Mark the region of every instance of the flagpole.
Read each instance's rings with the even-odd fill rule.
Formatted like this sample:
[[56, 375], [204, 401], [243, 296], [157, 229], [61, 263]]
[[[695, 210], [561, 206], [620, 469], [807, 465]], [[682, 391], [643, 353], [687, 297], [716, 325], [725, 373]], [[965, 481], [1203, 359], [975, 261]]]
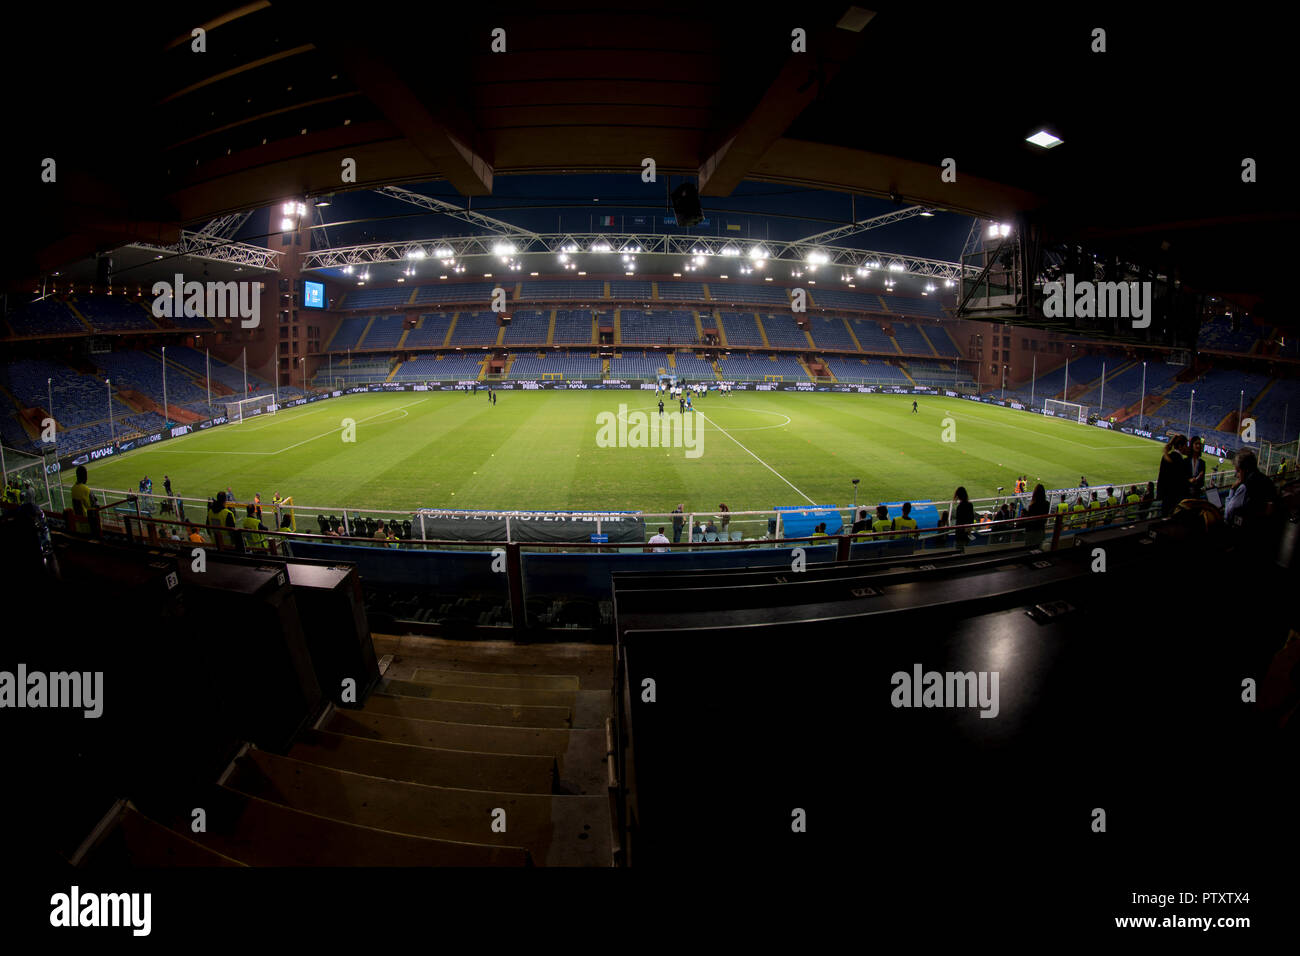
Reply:
[[1036, 380], [1036, 353], [1033, 357], [1033, 366], [1031, 376], [1031, 399], [1029, 405], [1030, 409], [1034, 410], [1034, 395]]
[[210, 351], [205, 347], [205, 363], [207, 390], [207, 403], [209, 407], [209, 417], [211, 414], [211, 399], [210, 376]]
[[247, 383], [246, 350], [246, 346], [242, 353], [243, 374], [244, 388], [244, 394], [241, 398], [241, 401], [247, 398], [248, 390]]
[[1102, 367], [1102, 374], [1100, 390], [1099, 405], [1099, 410], [1104, 418], [1105, 417], [1104, 400], [1104, 391], [1106, 371], [1106, 364], [1103, 360]]

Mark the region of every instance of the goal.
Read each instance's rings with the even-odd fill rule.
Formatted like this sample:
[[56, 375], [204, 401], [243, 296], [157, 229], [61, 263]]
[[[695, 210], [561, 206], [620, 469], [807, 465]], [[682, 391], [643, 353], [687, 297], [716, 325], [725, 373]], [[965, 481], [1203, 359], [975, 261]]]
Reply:
[[1051, 399], [1046, 399], [1044, 405], [1044, 412], [1055, 416], [1062, 415], [1076, 420], [1082, 424], [1087, 424], [1089, 407], [1075, 403]]
[[253, 397], [236, 402], [225, 402], [227, 420], [231, 423], [241, 422], [247, 418], [265, 414], [274, 414], [278, 407], [274, 396], [267, 394]]

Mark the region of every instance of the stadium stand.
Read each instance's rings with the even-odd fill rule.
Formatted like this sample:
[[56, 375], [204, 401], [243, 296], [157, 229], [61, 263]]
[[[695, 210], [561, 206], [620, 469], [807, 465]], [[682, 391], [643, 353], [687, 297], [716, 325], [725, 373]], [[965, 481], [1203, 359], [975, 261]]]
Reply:
[[405, 317], [401, 315], [376, 316], [357, 348], [365, 349], [391, 349], [396, 347], [399, 343], [405, 330]]
[[853, 331], [864, 352], [876, 353], [899, 354], [893, 343], [878, 323], [873, 320], [865, 320], [853, 319], [852, 324]]
[[664, 311], [646, 312], [624, 309], [620, 314], [621, 341], [625, 344], [655, 344], [694, 343], [699, 339], [693, 316], [685, 311]]
[[429, 285], [424, 285], [417, 288], [414, 304], [423, 305], [438, 303], [486, 303], [490, 301], [495, 284], [491, 282], [466, 282]]
[[810, 320], [811, 330], [814, 342], [819, 349], [835, 349], [849, 351], [857, 351], [845, 325], [845, 320], [838, 317], [811, 316]]
[[1233, 332], [1231, 320], [1224, 316], [1216, 316], [1202, 324], [1197, 343], [1198, 349], [1248, 354], [1258, 351], [1267, 335], [1267, 331], [1258, 326], [1250, 319], [1241, 319], [1238, 331]]
[[958, 358], [962, 358], [962, 353], [947, 330], [941, 326], [921, 326], [922, 332], [940, 356]]
[[476, 313], [458, 312], [449, 344], [454, 346], [491, 345], [496, 343], [499, 332], [499, 327], [496, 314], [490, 311]]
[[669, 282], [665, 281], [658, 284], [659, 299], [664, 300], [693, 301], [705, 301], [703, 284], [698, 282], [680, 281]]
[[792, 314], [771, 314], [765, 313], [760, 317], [767, 336], [768, 345], [775, 347], [809, 348], [808, 339], [803, 330], [799, 328]]
[[439, 313], [421, 314], [417, 327], [410, 330], [404, 343], [404, 348], [435, 348], [444, 345], [452, 316]]
[[[593, 317], [591, 312], [585, 311], [556, 310], [556, 314], [553, 344], [593, 344]], [[611, 325], [614, 318], [609, 314], [608, 320]]]
[[921, 332], [918, 327], [904, 323], [894, 323], [891, 327], [895, 338], [903, 354], [910, 355], [929, 356], [933, 355], [929, 341]]
[[503, 341], [505, 345], [522, 344], [545, 344], [550, 320], [550, 311], [519, 310], [511, 313], [511, 323], [506, 329]]
[[610, 294], [611, 299], [628, 300], [648, 300], [652, 298], [652, 283], [647, 280], [609, 280]]
[[787, 355], [778, 356], [747, 353], [732, 353], [718, 359], [719, 376], [721, 380], [742, 381], [762, 381], [770, 377], [780, 380], [791, 381], [807, 381], [809, 377], [807, 372], [797, 360]]
[[342, 307], [348, 309], [383, 309], [401, 306], [410, 303], [414, 290], [404, 284], [387, 288], [352, 289], [346, 295]]
[[881, 293], [880, 296], [890, 313], [906, 316], [936, 318], [944, 318], [944, 311], [939, 299], [927, 296], [915, 297], [901, 296], [889, 293]]
[[591, 301], [604, 299], [604, 283], [597, 280], [525, 280], [521, 285], [519, 300], [552, 301], [574, 300]]
[[883, 312], [879, 297], [872, 293], [832, 289], [815, 289], [812, 294], [813, 303], [819, 308], [840, 309], [863, 312]]
[[722, 330], [729, 347], [762, 347], [764, 343], [754, 313], [721, 312]]
[[643, 379], [652, 380], [656, 378], [659, 369], [668, 367], [667, 356], [663, 353], [640, 350], [625, 350], [611, 358], [610, 366], [610, 376], [616, 379]]
[[[788, 292], [785, 288], [766, 285], [716, 283], [711, 287], [712, 297], [714, 301], [732, 304], [745, 303], [771, 307], [778, 304], [789, 309], [790, 301]], [[665, 285], [660, 285], [660, 297], [664, 297]]]
[[372, 316], [345, 317], [340, 323], [336, 331], [327, 343], [326, 351], [340, 352], [350, 349], [357, 348], [361, 337]]
[[692, 352], [687, 352], [679, 349], [675, 352], [674, 359], [676, 374], [692, 381], [711, 380], [716, 378], [713, 368], [712, 363], [699, 358]]
[[538, 353], [527, 353], [515, 354], [509, 369], [509, 378], [513, 380], [541, 380], [547, 377], [558, 377], [568, 380], [600, 378], [602, 365], [599, 359], [588, 354], [578, 354], [567, 352], [547, 354], [540, 357]]
[[72, 300], [73, 305], [96, 331], [105, 331], [114, 332], [140, 330], [156, 330], [158, 327], [145, 307], [139, 303], [117, 296], [82, 296]]
[[88, 328], [70, 309], [66, 301], [58, 297], [50, 296], [27, 305], [9, 315], [7, 321], [15, 336], [55, 335], [70, 334], [85, 334]]
[[402, 364], [393, 377], [393, 381], [464, 380], [478, 377], [483, 361], [481, 356], [448, 353], [441, 356], [427, 355], [420, 355]]

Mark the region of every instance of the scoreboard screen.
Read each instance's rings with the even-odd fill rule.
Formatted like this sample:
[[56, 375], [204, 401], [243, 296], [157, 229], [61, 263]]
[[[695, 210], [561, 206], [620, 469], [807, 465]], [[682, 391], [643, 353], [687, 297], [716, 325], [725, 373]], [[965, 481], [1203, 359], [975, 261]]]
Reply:
[[325, 308], [325, 288], [323, 282], [304, 279], [302, 303], [304, 308]]

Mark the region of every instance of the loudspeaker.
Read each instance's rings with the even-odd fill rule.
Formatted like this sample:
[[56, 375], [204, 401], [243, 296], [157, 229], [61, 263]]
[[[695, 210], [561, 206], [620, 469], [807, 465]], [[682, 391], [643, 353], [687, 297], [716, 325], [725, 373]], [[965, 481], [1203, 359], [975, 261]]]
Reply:
[[677, 187], [671, 194], [671, 200], [678, 225], [683, 226], [690, 226], [698, 223], [704, 219], [697, 189], [695, 184], [687, 182]]
[[101, 256], [96, 260], [96, 286], [101, 287], [105, 287], [111, 284], [112, 262], [111, 257]]

